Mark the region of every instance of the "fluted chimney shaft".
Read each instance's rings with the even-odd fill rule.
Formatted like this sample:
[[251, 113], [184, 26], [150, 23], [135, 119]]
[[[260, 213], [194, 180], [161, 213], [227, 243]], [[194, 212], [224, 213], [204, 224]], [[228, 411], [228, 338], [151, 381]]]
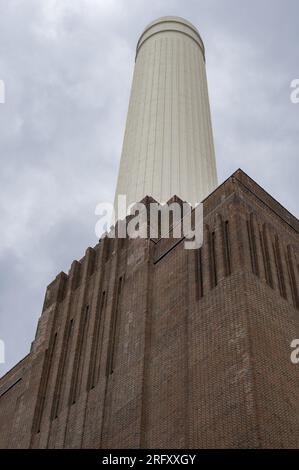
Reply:
[[205, 65], [205, 54], [203, 42], [196, 28], [190, 22], [178, 17], [163, 17], [149, 24], [142, 34], [137, 45], [136, 60], [122, 151], [116, 194], [126, 194], [128, 204], [139, 201], [146, 195], [153, 196], [158, 202], [165, 202], [175, 195], [193, 204], [200, 201], [217, 187], [217, 177]]

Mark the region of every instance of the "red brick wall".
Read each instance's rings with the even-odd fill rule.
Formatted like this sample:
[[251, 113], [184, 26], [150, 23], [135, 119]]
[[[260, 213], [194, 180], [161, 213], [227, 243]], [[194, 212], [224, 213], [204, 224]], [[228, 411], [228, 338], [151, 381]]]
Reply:
[[238, 171], [204, 201], [204, 244], [200, 250], [185, 250], [183, 241], [163, 240], [103, 240], [94, 248], [89, 248], [81, 261], [74, 261], [68, 275], [61, 273], [48, 287], [35, 339], [29, 355], [0, 381], [0, 447], [113, 447], [177, 448], [182, 447], [299, 447], [299, 430], [298, 371], [290, 361], [290, 342], [299, 335], [298, 264], [299, 260], [298, 221], [242, 171]]

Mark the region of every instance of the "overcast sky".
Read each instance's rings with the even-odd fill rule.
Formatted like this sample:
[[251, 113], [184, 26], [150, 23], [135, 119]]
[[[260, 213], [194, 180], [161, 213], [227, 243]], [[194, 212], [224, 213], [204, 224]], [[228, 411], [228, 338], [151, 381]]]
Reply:
[[151, 20], [163, 15], [178, 15], [190, 20], [199, 30], [205, 43], [207, 70], [219, 181], [220, 183], [239, 167], [245, 171], [294, 214], [298, 216], [298, 178], [299, 106], [290, 102], [290, 82], [299, 76], [299, 0], [268, 1], [264, 0], [159, 0], [0, 0], [0, 77], [6, 84], [6, 104], [0, 104], [0, 186], [1, 190], [0, 209], [0, 337], [6, 344], [6, 363], [0, 366], [0, 376], [28, 353], [42, 306], [46, 287], [61, 270], [67, 272], [73, 259], [80, 259], [88, 246], [94, 246], [97, 241], [94, 230], [97, 219], [94, 213], [97, 202], [113, 200], [134, 63], [135, 46], [140, 33]]

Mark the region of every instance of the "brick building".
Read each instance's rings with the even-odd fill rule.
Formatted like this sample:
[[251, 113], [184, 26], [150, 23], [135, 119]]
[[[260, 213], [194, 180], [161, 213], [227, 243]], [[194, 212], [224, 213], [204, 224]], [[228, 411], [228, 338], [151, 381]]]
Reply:
[[299, 390], [298, 371], [290, 360], [290, 342], [299, 336], [298, 264], [299, 260], [298, 221], [286, 210], [242, 171], [238, 170], [204, 201], [204, 244], [199, 250], [185, 250], [183, 239], [103, 239], [93, 248], [88, 248], [83, 259], [73, 262], [69, 274], [60, 273], [47, 288], [43, 310], [30, 353], [0, 380], [0, 447], [50, 448], [61, 447], [130, 448], [299, 447]]

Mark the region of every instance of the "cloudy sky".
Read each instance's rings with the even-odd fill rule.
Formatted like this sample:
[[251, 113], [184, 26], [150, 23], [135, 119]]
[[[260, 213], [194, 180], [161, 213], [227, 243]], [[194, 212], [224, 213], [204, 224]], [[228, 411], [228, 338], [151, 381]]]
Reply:
[[41, 310], [46, 287], [61, 270], [67, 272], [73, 259], [80, 259], [88, 246], [96, 245], [94, 208], [98, 202], [113, 200], [134, 63], [135, 46], [140, 33], [151, 20], [163, 15], [178, 15], [190, 20], [199, 30], [205, 42], [209, 88], [219, 178], [220, 183], [239, 167], [243, 169], [294, 214], [298, 216], [299, 105], [290, 102], [290, 82], [299, 76], [299, 0], [158, 0], [0, 0], [0, 77], [6, 84], [6, 104], [0, 104], [0, 216], [1, 232], [0, 255], [0, 337], [6, 344], [6, 363], [0, 366], [1, 376], [29, 351]]

